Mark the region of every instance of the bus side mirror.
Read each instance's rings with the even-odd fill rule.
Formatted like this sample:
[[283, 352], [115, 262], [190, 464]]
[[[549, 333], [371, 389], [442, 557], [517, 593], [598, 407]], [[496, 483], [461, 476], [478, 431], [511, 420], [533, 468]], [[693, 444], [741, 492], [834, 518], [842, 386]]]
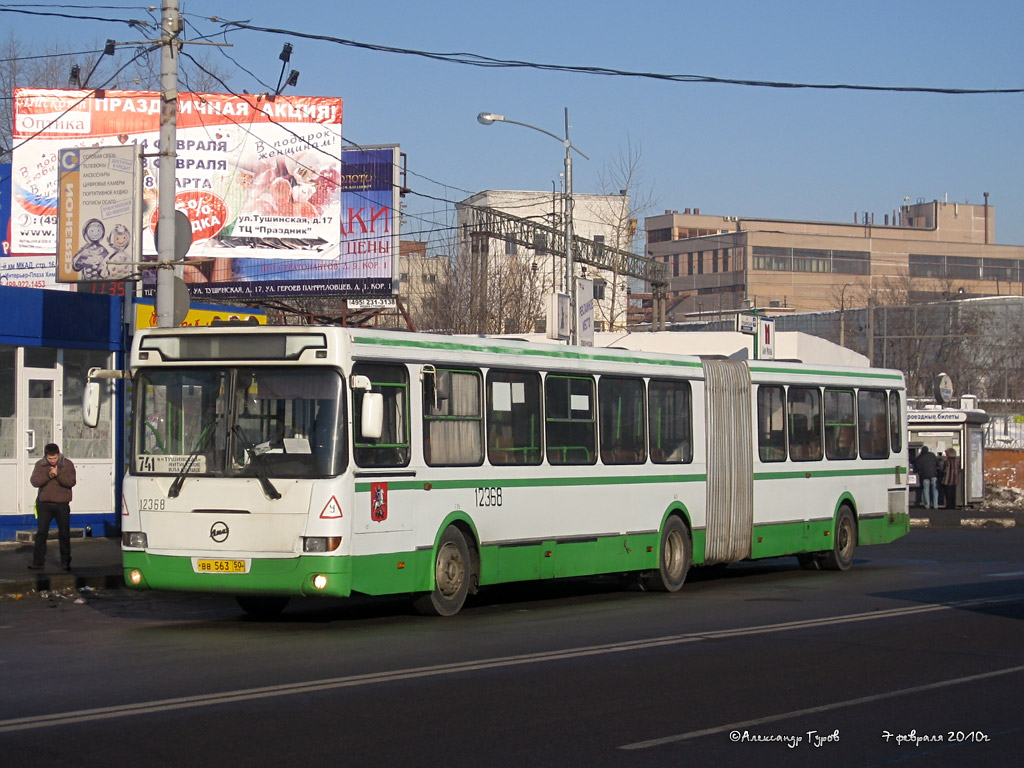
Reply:
[[365, 392], [362, 398], [360, 431], [363, 438], [372, 439], [378, 439], [382, 436], [383, 428], [383, 420], [384, 402], [382, 393]]
[[108, 370], [95, 367], [88, 370], [85, 379], [83, 393], [83, 423], [90, 428], [95, 428], [98, 424], [102, 393], [101, 380], [106, 379], [118, 379], [131, 380], [131, 372], [118, 370]]
[[372, 439], [379, 439], [383, 432], [383, 394], [371, 392], [372, 383], [368, 376], [357, 374], [353, 374], [350, 379], [350, 385], [353, 391], [362, 391], [363, 395], [361, 400], [360, 433], [363, 438]]
[[101, 385], [99, 381], [87, 379], [84, 387], [83, 396], [83, 422], [87, 427], [94, 428], [98, 425], [101, 399]]

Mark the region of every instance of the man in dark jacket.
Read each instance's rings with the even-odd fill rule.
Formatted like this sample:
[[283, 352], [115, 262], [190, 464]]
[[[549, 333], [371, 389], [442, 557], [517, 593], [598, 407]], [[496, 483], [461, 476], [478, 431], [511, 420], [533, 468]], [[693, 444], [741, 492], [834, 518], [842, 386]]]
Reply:
[[923, 492], [923, 507], [928, 508], [938, 508], [938, 460], [935, 454], [929, 451], [927, 445], [922, 447], [914, 463]]
[[38, 489], [36, 505], [38, 520], [38, 526], [35, 536], [33, 561], [28, 567], [33, 570], [39, 570], [44, 567], [48, 536], [51, 520], [56, 519], [58, 530], [59, 548], [61, 565], [64, 570], [70, 570], [71, 557], [70, 538], [70, 503], [72, 499], [72, 489], [76, 482], [76, 471], [72, 461], [61, 455], [58, 445], [51, 443], [44, 447], [44, 457], [35, 464], [30, 479], [31, 484]]

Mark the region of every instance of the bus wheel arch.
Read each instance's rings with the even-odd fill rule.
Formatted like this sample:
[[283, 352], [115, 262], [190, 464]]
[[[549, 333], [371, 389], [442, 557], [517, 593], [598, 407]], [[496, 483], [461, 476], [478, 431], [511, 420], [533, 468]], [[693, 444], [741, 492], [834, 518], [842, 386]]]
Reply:
[[435, 616], [452, 616], [459, 612], [477, 579], [479, 556], [471, 554], [476, 552], [475, 540], [467, 526], [452, 522], [445, 527], [434, 550], [432, 582], [432, 589], [414, 597], [414, 607], [420, 614]]
[[647, 575], [644, 581], [645, 587], [653, 591], [678, 592], [683, 585], [692, 562], [692, 533], [687, 522], [680, 513], [672, 513], [666, 519], [659, 539], [658, 568]]

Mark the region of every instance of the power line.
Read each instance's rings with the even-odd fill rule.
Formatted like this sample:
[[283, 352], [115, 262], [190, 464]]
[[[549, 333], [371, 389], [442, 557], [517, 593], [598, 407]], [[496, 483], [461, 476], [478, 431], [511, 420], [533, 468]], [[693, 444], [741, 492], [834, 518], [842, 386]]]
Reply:
[[[0, 13], [10, 13], [34, 16], [63, 18], [78, 21], [94, 21], [123, 23], [131, 27], [148, 27], [150, 22], [133, 19], [125, 19], [94, 16], [82, 14], [72, 14], [47, 11], [35, 11], [7, 6], [0, 6]], [[134, 6], [130, 8], [118, 8], [118, 10], [130, 10], [135, 9], [149, 11], [149, 7]], [[42, 7], [63, 7], [61, 6], [38, 6]]]
[[726, 78], [705, 75], [669, 74], [623, 70], [596, 66], [564, 65], [495, 58], [468, 52], [435, 52], [366, 43], [332, 36], [277, 28], [256, 26], [244, 21], [230, 21], [210, 16], [209, 21], [218, 22], [224, 26], [279, 35], [284, 35], [326, 42], [378, 52], [416, 56], [449, 63], [488, 68], [519, 68], [568, 73], [649, 79], [681, 83], [720, 84], [785, 89], [841, 90], [908, 93], [924, 93], [950, 95], [1013, 94], [1024, 93], [1024, 88], [990, 89], [976, 89], [909, 86], [878, 86], [841, 83], [815, 83]]
[[33, 55], [28, 56], [4, 58], [0, 58], [0, 63], [9, 63], [33, 60], [55, 58], [60, 58], [93, 54], [103, 53], [104, 49], [100, 49], [62, 53]]

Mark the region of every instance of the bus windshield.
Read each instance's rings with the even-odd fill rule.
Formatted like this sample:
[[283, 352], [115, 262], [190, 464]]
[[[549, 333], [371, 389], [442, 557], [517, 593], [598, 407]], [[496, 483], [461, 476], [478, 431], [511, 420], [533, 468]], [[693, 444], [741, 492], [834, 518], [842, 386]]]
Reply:
[[184, 470], [189, 475], [300, 478], [329, 477], [343, 472], [347, 465], [344, 383], [338, 371], [327, 369], [251, 367], [141, 369], [135, 377], [136, 421], [132, 470], [135, 474], [176, 475]]

